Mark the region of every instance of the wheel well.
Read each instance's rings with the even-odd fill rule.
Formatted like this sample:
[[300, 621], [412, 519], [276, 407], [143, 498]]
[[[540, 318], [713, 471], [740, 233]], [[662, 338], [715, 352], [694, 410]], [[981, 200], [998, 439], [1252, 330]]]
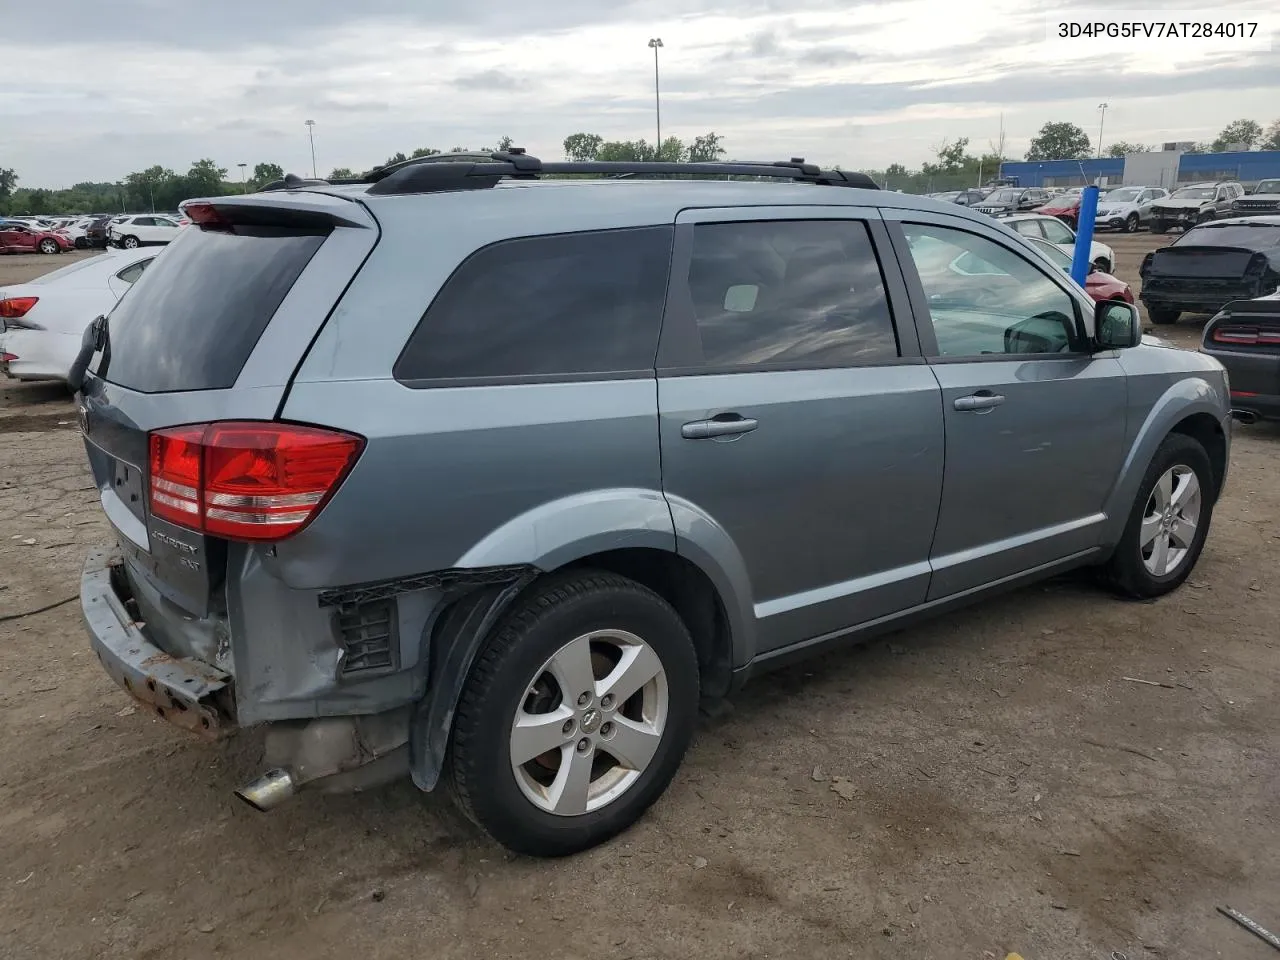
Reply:
[[1226, 468], [1226, 438], [1221, 425], [1213, 416], [1205, 413], [1198, 413], [1184, 419], [1172, 428], [1171, 433], [1178, 433], [1189, 436], [1200, 443], [1208, 455], [1214, 475], [1214, 495], [1215, 501], [1222, 489]]
[[691, 561], [674, 553], [648, 548], [630, 548], [592, 554], [571, 563], [560, 569], [602, 569], [627, 577], [652, 590], [670, 603], [688, 627], [694, 642], [699, 664], [703, 698], [718, 699], [728, 694], [732, 672], [732, 640], [721, 598], [709, 577]]

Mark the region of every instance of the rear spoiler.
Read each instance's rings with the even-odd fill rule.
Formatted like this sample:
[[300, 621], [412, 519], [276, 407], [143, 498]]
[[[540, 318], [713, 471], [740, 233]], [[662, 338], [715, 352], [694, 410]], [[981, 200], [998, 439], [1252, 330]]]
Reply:
[[195, 225], [205, 228], [229, 228], [237, 226], [293, 228], [303, 230], [326, 230], [338, 227], [370, 228], [375, 226], [362, 207], [355, 202], [343, 200], [333, 203], [260, 201], [222, 198], [188, 200], [179, 204], [179, 210]]

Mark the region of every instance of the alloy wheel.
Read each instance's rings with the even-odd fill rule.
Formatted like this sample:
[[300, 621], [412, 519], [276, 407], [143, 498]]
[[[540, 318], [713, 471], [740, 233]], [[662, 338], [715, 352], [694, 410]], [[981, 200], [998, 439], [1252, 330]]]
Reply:
[[598, 630], [575, 638], [552, 655], [534, 675], [514, 716], [509, 738], [510, 764], [522, 794], [541, 811], [559, 816], [576, 816], [599, 810], [621, 797], [639, 780], [660, 746], [667, 721], [669, 695], [667, 677], [659, 657], [642, 638], [623, 630]]
[[1152, 490], [1145, 509], [1140, 529], [1139, 546], [1145, 568], [1154, 577], [1166, 577], [1175, 572], [1186, 560], [1194, 543], [1202, 511], [1202, 492], [1198, 477], [1190, 467], [1178, 464], [1165, 471]]

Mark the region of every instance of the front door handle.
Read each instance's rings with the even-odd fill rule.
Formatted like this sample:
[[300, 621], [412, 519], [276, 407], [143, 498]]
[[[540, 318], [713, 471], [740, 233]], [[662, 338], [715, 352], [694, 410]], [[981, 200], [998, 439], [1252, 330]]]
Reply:
[[956, 398], [952, 406], [958, 411], [983, 411], [999, 406], [1005, 402], [1005, 396], [996, 394], [980, 393], [978, 394]]
[[752, 418], [744, 418], [737, 414], [724, 414], [714, 418], [689, 422], [682, 425], [681, 436], [686, 439], [708, 439], [745, 434], [756, 429], [759, 421]]

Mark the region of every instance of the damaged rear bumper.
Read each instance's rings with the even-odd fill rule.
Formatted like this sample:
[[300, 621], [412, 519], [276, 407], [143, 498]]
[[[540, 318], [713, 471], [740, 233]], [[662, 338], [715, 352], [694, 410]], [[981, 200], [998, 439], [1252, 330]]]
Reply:
[[142, 706], [171, 723], [209, 739], [217, 739], [237, 729], [233, 677], [206, 663], [190, 658], [176, 658], [153, 644], [148, 638], [131, 595], [120, 555], [106, 549], [91, 551], [82, 572], [80, 595], [82, 614], [92, 649], [110, 677]]

